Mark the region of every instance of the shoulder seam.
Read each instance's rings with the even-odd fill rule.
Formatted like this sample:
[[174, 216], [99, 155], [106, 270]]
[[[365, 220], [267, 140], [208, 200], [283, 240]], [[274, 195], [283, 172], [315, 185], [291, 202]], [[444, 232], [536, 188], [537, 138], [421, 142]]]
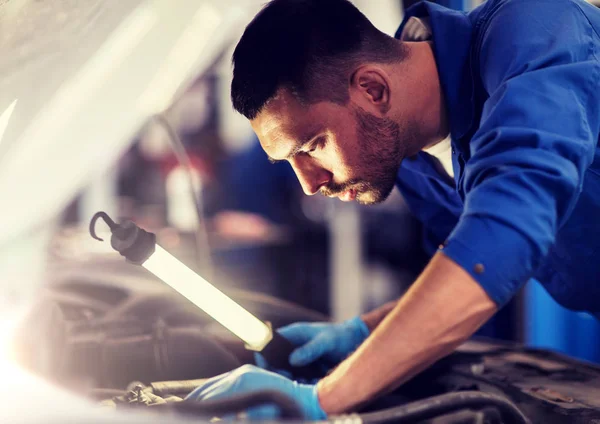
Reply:
[[[490, 26], [490, 22], [493, 17], [507, 2], [506, 0], [501, 0], [487, 11], [484, 14], [480, 19], [480, 21], [476, 27], [476, 33], [477, 37], [474, 44], [475, 52], [479, 53], [484, 39], [488, 32]], [[589, 26], [591, 31], [600, 39], [600, 34], [592, 24], [580, 5], [573, 1], [567, 0], [564, 2], [570, 5], [576, 9], [579, 14], [581, 14]], [[596, 60], [600, 60], [595, 49], [591, 52]], [[546, 2], [555, 3], [557, 0], [538, 0], [541, 2]]]
[[[592, 24], [587, 15], [582, 9], [580, 5], [574, 2], [573, 3], [573, 4], [586, 21], [590, 27], [591, 31], [600, 39], [600, 35], [596, 29]], [[596, 60], [600, 61], [600, 59], [597, 54], [596, 49], [593, 49], [592, 53], [596, 59]], [[600, 12], [600, 7], [599, 10]]]

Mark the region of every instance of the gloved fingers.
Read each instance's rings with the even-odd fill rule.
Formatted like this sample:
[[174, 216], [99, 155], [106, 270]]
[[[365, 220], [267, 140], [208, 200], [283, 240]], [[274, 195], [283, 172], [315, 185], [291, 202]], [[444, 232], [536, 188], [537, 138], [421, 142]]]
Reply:
[[289, 360], [291, 365], [296, 366], [302, 366], [307, 365], [317, 360], [330, 351], [335, 347], [331, 342], [331, 339], [324, 337], [317, 337], [304, 345], [294, 350], [290, 356]]
[[252, 382], [262, 380], [257, 375], [263, 376], [268, 375], [272, 375], [270, 382], [273, 377], [282, 378], [273, 374], [268, 371], [262, 370], [256, 366], [247, 364], [226, 373], [219, 375], [208, 380], [201, 386], [197, 388], [187, 397], [195, 400], [218, 399], [231, 393], [242, 393], [252, 388]]
[[191, 393], [186, 396], [185, 400], [200, 400], [204, 399], [210, 393], [211, 389], [220, 385], [222, 381], [228, 377], [231, 374], [229, 373], [224, 373], [209, 379], [202, 385], [193, 390]]
[[293, 344], [293, 345], [298, 346], [302, 345], [308, 342], [314, 338], [322, 329], [315, 328], [312, 324], [308, 323], [295, 323], [290, 325], [277, 329], [277, 332]]
[[205, 400], [218, 400], [236, 394], [241, 394], [246, 392], [255, 388], [253, 382], [261, 380], [252, 377], [248, 378], [248, 373], [255, 373], [254, 368], [262, 373], [268, 373], [268, 371], [261, 370], [251, 365], [245, 365], [226, 373], [212, 378], [189, 394], [186, 398], [198, 401]]
[[[220, 420], [226, 422], [239, 422], [240, 419], [263, 420], [273, 420], [279, 418], [280, 414], [280, 409], [274, 405], [264, 404], [264, 405], [253, 407], [236, 414], [232, 413], [224, 415], [219, 417]], [[210, 393], [204, 393], [195, 397], [191, 397], [191, 394], [186, 397], [185, 401], [194, 401], [201, 402], [204, 400], [213, 400], [226, 399], [232, 395], [220, 391], [216, 394]]]
[[368, 327], [361, 317], [359, 316], [347, 321], [343, 324], [351, 330], [354, 336], [355, 342], [359, 344], [363, 341], [370, 335], [370, 331]]

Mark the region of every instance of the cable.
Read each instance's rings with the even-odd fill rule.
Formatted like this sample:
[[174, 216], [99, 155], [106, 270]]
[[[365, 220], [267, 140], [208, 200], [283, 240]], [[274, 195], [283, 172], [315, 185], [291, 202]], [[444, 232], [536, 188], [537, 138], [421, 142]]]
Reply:
[[225, 399], [202, 401], [185, 401], [153, 406], [155, 408], [166, 409], [180, 413], [198, 415], [208, 417], [230, 415], [237, 412], [242, 412], [253, 407], [268, 405], [274, 405], [280, 409], [280, 419], [303, 419], [304, 415], [296, 402], [288, 396], [278, 392], [265, 390], [239, 395], [232, 396]]
[[195, 232], [196, 254], [198, 265], [202, 270], [204, 277], [210, 281], [213, 276], [213, 266], [211, 257], [211, 253], [205, 219], [204, 219], [202, 191], [197, 185], [193, 175], [193, 168], [188, 154], [180, 138], [165, 115], [162, 113], [154, 116], [154, 120], [166, 130], [169, 138], [172, 149], [180, 166], [186, 169], [190, 187], [191, 195], [194, 201], [195, 209], [198, 220], [198, 227]]
[[197, 379], [193, 380], [182, 380], [166, 381], [154, 382], [150, 383], [150, 387], [152, 388], [152, 392], [157, 395], [163, 397], [169, 395], [186, 395], [192, 392], [192, 391], [206, 382], [206, 379]]
[[502, 419], [497, 409], [491, 407], [476, 411], [475, 410], [467, 409], [462, 410], [441, 416], [435, 418], [426, 422], [429, 424], [502, 424]]
[[531, 424], [529, 419], [520, 411], [516, 405], [506, 398], [493, 394], [474, 391], [463, 391], [433, 397], [377, 412], [363, 414], [359, 415], [364, 424], [404, 423], [421, 421], [462, 409], [481, 409], [491, 407], [496, 408], [502, 416], [504, 424]]

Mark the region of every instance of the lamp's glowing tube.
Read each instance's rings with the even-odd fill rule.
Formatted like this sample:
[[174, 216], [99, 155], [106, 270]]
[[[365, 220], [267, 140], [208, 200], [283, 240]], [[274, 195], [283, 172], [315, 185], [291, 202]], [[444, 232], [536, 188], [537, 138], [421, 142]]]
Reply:
[[272, 332], [269, 326], [251, 314], [238, 304], [182, 263], [169, 253], [157, 244], [154, 253], [141, 265], [204, 311], [246, 343], [249, 349], [260, 351], [267, 345], [272, 338]]

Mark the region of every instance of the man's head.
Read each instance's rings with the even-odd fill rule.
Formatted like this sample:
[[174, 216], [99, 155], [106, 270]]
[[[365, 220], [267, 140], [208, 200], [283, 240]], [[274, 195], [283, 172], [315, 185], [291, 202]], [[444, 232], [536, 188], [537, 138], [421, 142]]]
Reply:
[[411, 43], [403, 43], [380, 32], [348, 0], [272, 0], [247, 27], [233, 55], [234, 74], [231, 93], [234, 108], [249, 119], [266, 153], [274, 160], [289, 160], [306, 194], [320, 193], [368, 204], [384, 201], [393, 188], [397, 171], [403, 158], [413, 155], [436, 138], [440, 129], [439, 115], [431, 120], [431, 100], [441, 108], [439, 85], [428, 83], [436, 63], [431, 59], [426, 71], [414, 69], [414, 65], [423, 65], [424, 50]]

